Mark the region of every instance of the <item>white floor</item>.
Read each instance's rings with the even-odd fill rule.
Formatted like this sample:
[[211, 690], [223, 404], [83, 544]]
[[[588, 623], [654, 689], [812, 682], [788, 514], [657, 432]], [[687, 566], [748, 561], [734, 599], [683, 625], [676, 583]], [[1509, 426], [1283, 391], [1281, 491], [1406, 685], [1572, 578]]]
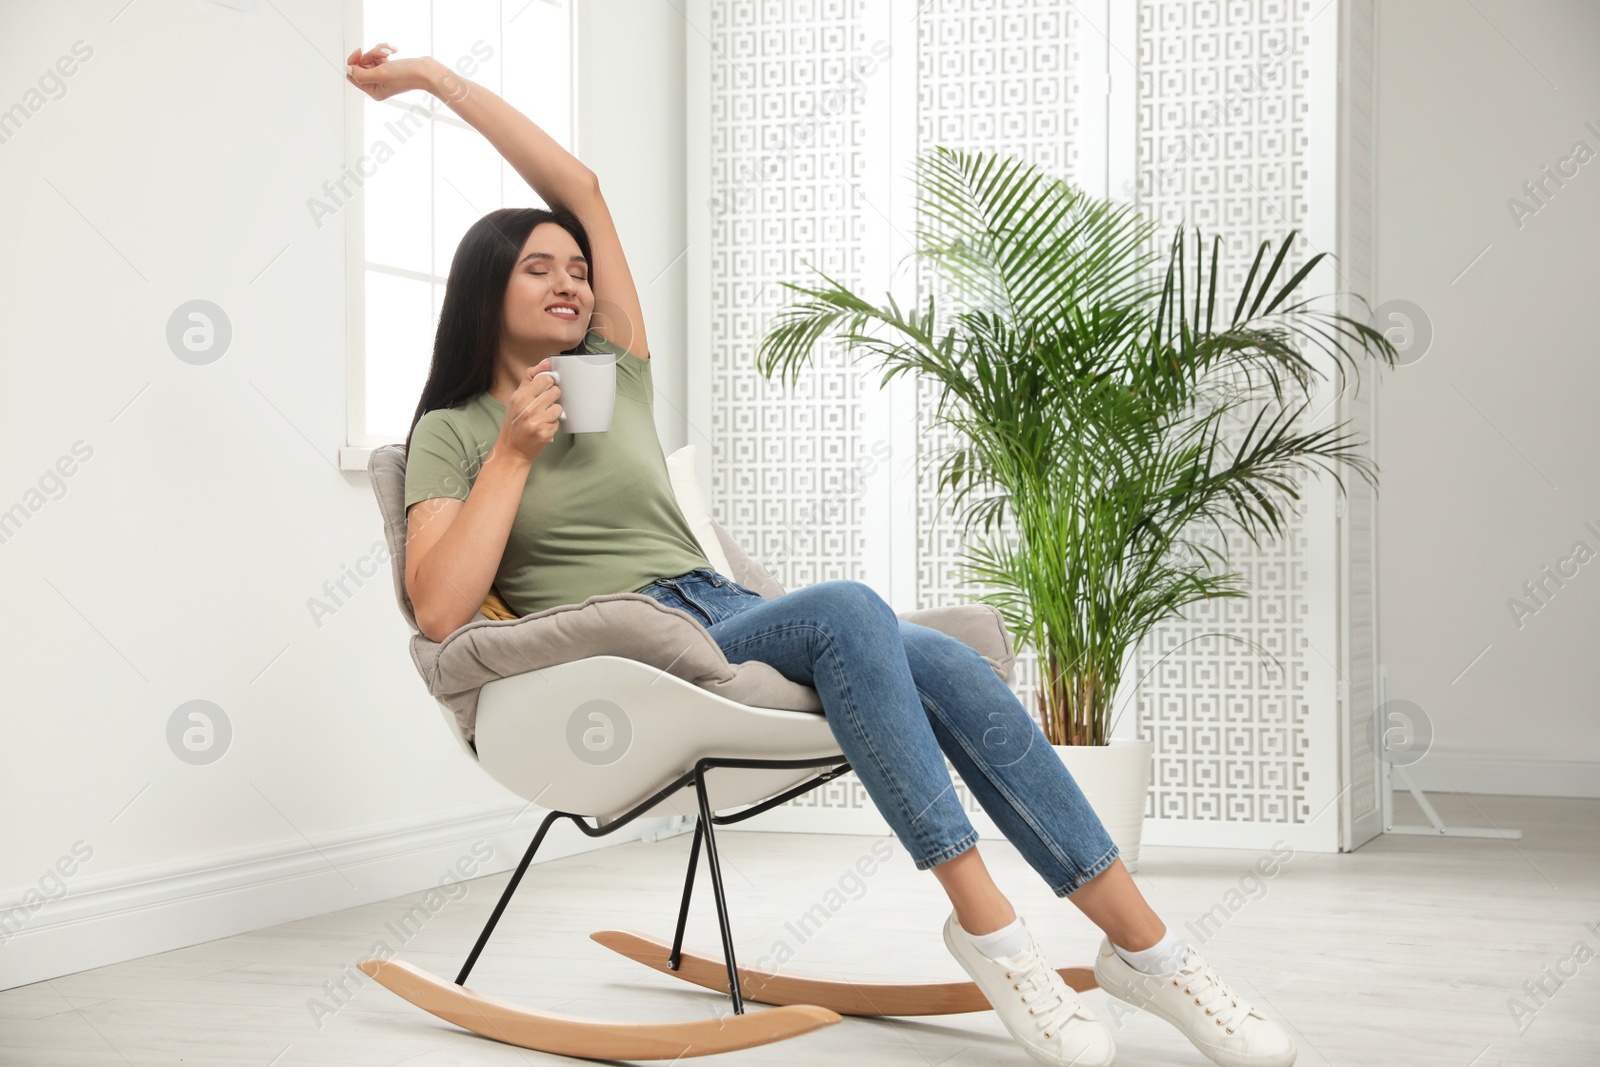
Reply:
[[[1521, 842], [1387, 836], [1349, 855], [1297, 854], [1268, 882], [1248, 879], [1257, 853], [1205, 849], [1146, 848], [1138, 880], [1157, 910], [1179, 931], [1219, 903], [1228, 920], [1205, 939], [1205, 952], [1222, 975], [1296, 1034], [1302, 1065], [1457, 1067], [1600, 1065], [1600, 958], [1564, 963], [1578, 943], [1600, 952], [1600, 801], [1433, 795], [1447, 821], [1521, 827]], [[408, 961], [452, 979], [508, 875], [480, 879], [403, 941], [390, 930], [420, 893], [0, 993], [0, 1065], [172, 1064], [498, 1065], [582, 1062], [497, 1045], [414, 1009], [353, 969], [382, 938]], [[468, 985], [531, 1007], [614, 1018], [668, 1020], [725, 1014], [726, 999], [650, 971], [587, 940], [589, 930], [632, 927], [670, 939], [689, 836], [653, 843], [633, 843], [532, 867]], [[857, 888], [848, 874], [878, 838], [744, 832], [719, 830], [740, 960], [753, 964], [785, 940], [794, 956], [783, 969], [843, 976], [920, 980], [965, 978], [937, 934], [948, 907], [932, 877], [916, 872], [892, 838], [893, 857]], [[847, 1019], [826, 1030], [708, 1062], [754, 1064], [1031, 1065], [990, 1012], [917, 1019]], [[986, 861], [1058, 965], [1089, 962], [1099, 934], [1068, 902], [1054, 898], [1008, 844], [983, 844]], [[1121, 1064], [1204, 1066], [1208, 1062], [1174, 1030], [1149, 1016], [1116, 1014], [1098, 989], [1084, 996], [1113, 1027]], [[716, 925], [703, 869], [687, 941], [705, 952], [717, 951]], [[838, 909], [804, 940], [787, 927], [818, 902]], [[1541, 1006], [1526, 995], [1523, 983], [1544, 979], [1553, 992]], [[1537, 1010], [1524, 1028], [1511, 1014], [1513, 996]], [[1397, 797], [1399, 822], [1422, 821], [1408, 799]], [[1559, 989], [1546, 975], [1568, 972]]]

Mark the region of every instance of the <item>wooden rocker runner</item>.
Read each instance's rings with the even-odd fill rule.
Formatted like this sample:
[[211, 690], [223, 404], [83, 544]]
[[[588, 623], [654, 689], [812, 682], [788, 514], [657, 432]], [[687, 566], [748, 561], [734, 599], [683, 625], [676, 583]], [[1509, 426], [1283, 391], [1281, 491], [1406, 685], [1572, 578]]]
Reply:
[[[398, 605], [412, 629], [411, 656], [463, 752], [511, 792], [548, 810], [453, 984], [396, 958], [363, 960], [362, 971], [420, 1009], [484, 1037], [529, 1049], [590, 1059], [670, 1060], [750, 1048], [836, 1024], [843, 1015], [927, 1015], [989, 1010], [989, 1004], [973, 982], [883, 983], [765, 972], [737, 965], [713, 827], [748, 819], [850, 771], [813, 688], [789, 681], [765, 662], [729, 663], [698, 618], [638, 593], [606, 594], [511, 620], [483, 613], [436, 644], [421, 633], [405, 588], [404, 452], [397, 444], [373, 449], [368, 468], [383, 517]], [[590, 838], [608, 835], [641, 817], [690, 814], [697, 821], [672, 944], [632, 930], [599, 930], [591, 939], [644, 965], [730, 997], [731, 1015], [680, 1022], [635, 1022], [586, 1018], [525, 1008], [475, 992], [464, 984], [552, 824], [566, 818]], [[939, 629], [977, 649], [1002, 679], [1009, 679], [1015, 655], [998, 610], [985, 603], [902, 612], [898, 617]], [[707, 520], [700, 544], [719, 572], [771, 599], [785, 590], [713, 520]], [[706, 852], [723, 951], [721, 959], [685, 950], [682, 945], [701, 846]], [[695, 480], [693, 447], [669, 456], [669, 469], [680, 500]], [[1095, 986], [1089, 968], [1062, 968], [1064, 980], [1079, 991]], [[746, 1013], [746, 999], [770, 1006]]]

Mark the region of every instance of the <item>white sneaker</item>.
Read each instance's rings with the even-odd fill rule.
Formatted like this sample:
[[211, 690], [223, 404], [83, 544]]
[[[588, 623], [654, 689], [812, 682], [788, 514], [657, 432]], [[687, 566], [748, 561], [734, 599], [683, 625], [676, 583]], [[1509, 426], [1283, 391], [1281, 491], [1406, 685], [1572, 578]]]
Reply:
[[1290, 1067], [1295, 1061], [1298, 1049], [1287, 1033], [1224, 983], [1198, 952], [1189, 946], [1180, 968], [1162, 975], [1146, 974], [1133, 967], [1115, 951], [1108, 939], [1103, 939], [1093, 968], [1097, 982], [1108, 995], [1156, 1015], [1178, 1028], [1203, 1054], [1222, 1067]]
[[942, 928], [946, 946], [984, 994], [1006, 1028], [1034, 1061], [1053, 1067], [1109, 1067], [1116, 1055], [1109, 1029], [1084, 1006], [1073, 989], [1047, 964], [1030, 932], [1030, 947], [1019, 954], [997, 961], [985, 956], [972, 942], [952, 912]]

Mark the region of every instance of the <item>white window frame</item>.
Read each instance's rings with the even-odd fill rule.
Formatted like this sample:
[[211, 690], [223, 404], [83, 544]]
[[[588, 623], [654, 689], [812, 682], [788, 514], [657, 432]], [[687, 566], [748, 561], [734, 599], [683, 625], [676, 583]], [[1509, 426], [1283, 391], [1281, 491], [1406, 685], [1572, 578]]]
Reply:
[[[365, 471], [373, 448], [403, 442], [404, 438], [368, 432], [366, 418], [366, 278], [368, 270], [377, 269], [403, 277], [423, 279], [419, 273], [368, 264], [365, 245], [366, 199], [359, 190], [345, 216], [347, 412], [346, 443], [339, 448], [339, 465], [342, 470]], [[568, 92], [570, 151], [578, 155], [578, 62], [579, 4], [574, 0], [501, 0], [502, 19], [508, 6], [553, 2], [568, 9]], [[364, 111], [369, 99], [358, 91], [345, 92], [343, 162], [352, 173], [365, 150]], [[434, 105], [427, 132], [431, 144], [435, 122], [445, 122], [469, 131], [473, 128], [436, 99], [425, 101], [414, 91], [379, 103], [394, 107], [397, 115], [403, 115], [409, 107]], [[357, 48], [368, 49], [378, 42], [364, 40], [364, 0], [343, 0], [344, 56]], [[433, 204], [430, 180], [429, 232], [433, 234]], [[443, 280], [430, 273], [427, 278], [435, 282]], [[538, 201], [537, 195], [528, 190], [531, 200]], [[430, 0], [436, 5], [447, 0]]]

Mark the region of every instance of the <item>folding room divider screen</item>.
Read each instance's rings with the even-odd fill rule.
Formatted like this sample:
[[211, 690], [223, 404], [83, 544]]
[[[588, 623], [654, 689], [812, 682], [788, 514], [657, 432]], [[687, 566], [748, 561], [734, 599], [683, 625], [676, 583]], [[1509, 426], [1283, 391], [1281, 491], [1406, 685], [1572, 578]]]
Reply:
[[[755, 344], [790, 294], [778, 282], [820, 282], [807, 263], [877, 303], [890, 291], [903, 308], [923, 302], [933, 278], [902, 263], [918, 223], [910, 163], [935, 145], [1016, 154], [1096, 195], [1134, 201], [1159, 224], [1156, 249], [1164, 252], [1179, 220], [1225, 238], [1226, 286], [1237, 294], [1258, 244], [1301, 230], [1286, 267], [1292, 271], [1320, 250], [1336, 254], [1306, 281], [1306, 294], [1351, 290], [1371, 299], [1371, 0], [1262, 0], [1185, 4], [1107, 0], [695, 0], [687, 5], [689, 172], [689, 439], [709, 452], [711, 510], [789, 589], [834, 577], [867, 581], [900, 610], [963, 601], [977, 588], [957, 585], [961, 537], [934, 490], [931, 386], [902, 378], [882, 391], [869, 364], [853, 364], [830, 342], [791, 393], [754, 370]], [[1115, 733], [1155, 743], [1144, 841], [1265, 849], [1278, 841], [1317, 852], [1353, 847], [1379, 831], [1374, 715], [1373, 499], [1364, 482], [1347, 476], [1348, 502], [1328, 478], [1309, 479], [1290, 536], [1263, 551], [1231, 538], [1231, 558], [1253, 589], [1249, 600], [1211, 601], [1153, 633], [1130, 663]], [[858, 780], [852, 774], [752, 821], [766, 828], [887, 833]], [[1323, 389], [1315, 427], [1344, 419], [1370, 437], [1375, 389], [1369, 372], [1358, 397]], [[1036, 656], [1021, 649], [1013, 687], [1028, 708], [1035, 706]], [[1220, 629], [1274, 650], [1285, 672], [1237, 642], [1201, 635]], [[985, 834], [997, 833], [958, 778], [962, 799]]]

